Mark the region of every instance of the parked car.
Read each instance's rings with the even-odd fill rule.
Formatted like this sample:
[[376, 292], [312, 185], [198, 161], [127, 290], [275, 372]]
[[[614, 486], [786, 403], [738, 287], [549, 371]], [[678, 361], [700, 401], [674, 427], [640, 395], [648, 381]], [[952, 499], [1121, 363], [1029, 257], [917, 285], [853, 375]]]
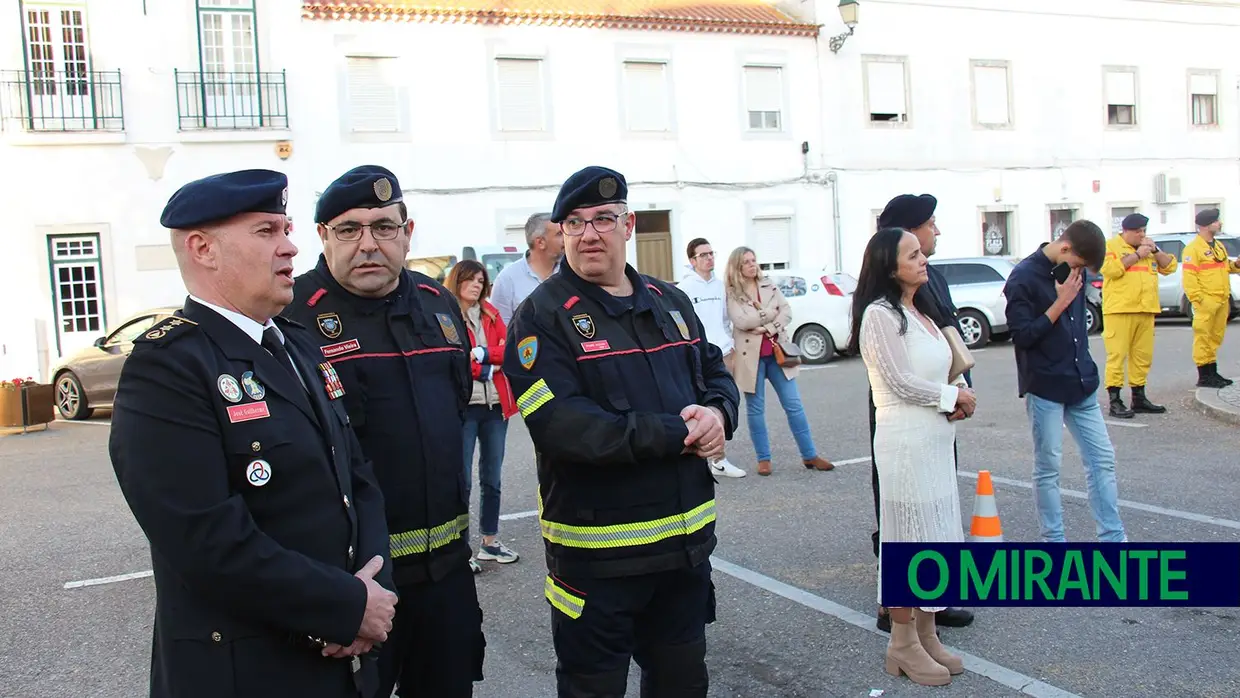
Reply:
[[92, 346], [72, 353], [62, 358], [54, 367], [52, 372], [55, 389], [55, 403], [60, 414], [64, 419], [77, 420], [88, 419], [96, 409], [108, 409], [112, 407], [122, 367], [133, 349], [134, 341], [153, 326], [171, 316], [180, 307], [162, 307], [147, 310], [125, 319], [118, 328], [96, 339]]
[[1101, 274], [1086, 270], [1086, 282], [1085, 286], [1086, 298], [1086, 320], [1088, 333], [1096, 333], [1101, 331], [1103, 322], [1102, 307], [1102, 296], [1103, 278]]
[[970, 350], [985, 347], [993, 339], [1002, 340], [1007, 338], [1006, 300], [1002, 290], [1016, 262], [1010, 258], [997, 256], [931, 259], [930, 263], [940, 270], [948, 283], [953, 302], [957, 308], [963, 339]]
[[848, 274], [813, 270], [780, 269], [765, 271], [766, 276], [776, 284], [789, 303], [792, 317], [788, 332], [801, 350], [803, 362], [807, 364], [824, 364], [832, 361], [847, 343], [850, 330], [852, 295], [856, 288], [856, 279]]
[[[1159, 276], [1159, 300], [1161, 308], [1160, 316], [1192, 316], [1192, 308], [1183, 292], [1182, 281], [1182, 266], [1178, 266], [1172, 274]], [[1149, 236], [1162, 251], [1175, 256], [1182, 263], [1183, 248], [1198, 235], [1194, 232], [1155, 234]], [[1240, 275], [1232, 274], [1230, 278], [1231, 294], [1231, 308], [1230, 317], [1234, 318], [1240, 310]], [[1219, 235], [1215, 237], [1226, 248], [1229, 259], [1235, 259], [1240, 253], [1240, 237]]]

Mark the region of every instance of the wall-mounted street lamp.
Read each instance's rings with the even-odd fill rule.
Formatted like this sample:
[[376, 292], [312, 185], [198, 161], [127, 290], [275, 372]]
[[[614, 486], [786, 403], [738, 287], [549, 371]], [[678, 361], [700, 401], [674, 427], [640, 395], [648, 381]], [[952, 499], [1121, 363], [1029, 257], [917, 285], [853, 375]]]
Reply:
[[858, 22], [858, 15], [859, 5], [858, 0], [840, 0], [839, 6], [839, 10], [842, 20], [848, 28], [848, 31], [833, 37], [829, 40], [829, 47], [833, 53], [837, 53], [844, 44], [847, 39], [853, 34], [855, 26]]

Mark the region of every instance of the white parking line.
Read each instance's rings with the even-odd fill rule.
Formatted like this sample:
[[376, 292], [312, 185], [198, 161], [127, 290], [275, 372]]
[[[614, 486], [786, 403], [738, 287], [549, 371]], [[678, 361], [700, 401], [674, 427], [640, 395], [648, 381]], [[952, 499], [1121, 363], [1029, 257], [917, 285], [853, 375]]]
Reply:
[[60, 424], [83, 425], [112, 426], [110, 421], [94, 420], [68, 420], [57, 418], [53, 423]]
[[[712, 556], [711, 563], [714, 569], [821, 613], [834, 617], [864, 630], [883, 637], [888, 636], [875, 628], [875, 618], [759, 573]], [[949, 647], [951, 651], [961, 656], [966, 669], [1026, 695], [1042, 698], [1081, 698], [1079, 696], [967, 652]]]
[[506, 521], [514, 520], [536, 516], [539, 512], [536, 510], [532, 510], [526, 511], [502, 515], [498, 518], [501, 520]]
[[68, 589], [107, 584], [149, 577], [153, 575], [153, 570], [143, 571], [108, 577], [69, 582], [64, 584], [64, 588]]
[[1147, 424], [1103, 419], [1104, 423], [1113, 426], [1133, 428], [1144, 428], [1148, 426]]

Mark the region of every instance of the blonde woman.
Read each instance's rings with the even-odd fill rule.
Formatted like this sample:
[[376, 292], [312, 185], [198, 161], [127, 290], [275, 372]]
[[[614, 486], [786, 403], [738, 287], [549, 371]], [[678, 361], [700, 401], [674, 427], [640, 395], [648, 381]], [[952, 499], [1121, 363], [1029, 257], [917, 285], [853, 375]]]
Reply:
[[728, 316], [733, 326], [734, 352], [734, 380], [745, 397], [749, 430], [758, 461], [758, 475], [767, 476], [772, 472], [770, 443], [765, 420], [765, 381], [770, 381], [784, 411], [806, 468], [826, 471], [834, 469], [833, 464], [818, 456], [796, 383], [797, 367], [782, 368], [774, 357], [774, 341], [789, 341], [787, 326], [791, 319], [790, 305], [775, 285], [763, 276], [752, 249], [740, 246], [729, 257], [726, 274]]

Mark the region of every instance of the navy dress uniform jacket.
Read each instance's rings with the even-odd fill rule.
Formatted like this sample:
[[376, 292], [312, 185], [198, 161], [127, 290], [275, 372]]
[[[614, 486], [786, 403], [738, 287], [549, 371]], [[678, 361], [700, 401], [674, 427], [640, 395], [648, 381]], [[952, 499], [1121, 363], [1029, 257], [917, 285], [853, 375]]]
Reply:
[[470, 556], [468, 541], [469, 512], [465, 475], [463, 435], [465, 412], [472, 390], [468, 356], [469, 338], [458, 301], [441, 285], [426, 275], [403, 269], [396, 291], [383, 298], [365, 298], [348, 293], [333, 277], [321, 254], [316, 268], [295, 280], [295, 301], [284, 309], [284, 315], [307, 326], [314, 334], [316, 361], [328, 361], [335, 367], [346, 390], [342, 401], [366, 456], [373, 462], [376, 478], [384, 494], [395, 582], [398, 586], [438, 580], [466, 564]]
[[739, 391], [723, 363], [721, 351], [708, 341], [690, 300], [679, 288], [625, 268], [635, 293], [627, 303], [577, 276], [567, 263], [521, 303], [509, 327], [503, 371], [509, 378], [537, 452], [541, 525], [551, 574], [594, 577], [628, 576], [692, 567], [706, 560], [714, 547], [714, 481], [701, 457], [682, 454], [688, 429], [679, 412], [693, 404], [718, 407], [723, 414], [726, 437], [730, 439], [737, 422]]
[[[332, 698], [369, 695], [358, 688], [375, 679], [373, 659], [362, 660], [356, 677], [351, 660], [323, 658], [310, 638], [348, 646], [356, 637], [364, 614], [368, 592], [354, 573], [372, 557], [388, 553], [382, 496], [348, 423], [340, 399], [329, 399], [325, 380], [311, 358], [317, 349], [301, 327], [282, 319], [276, 320], [307, 387], [250, 336], [218, 312], [188, 299], [182, 311], [138, 339], [119, 380], [108, 450], [121, 490], [150, 543], [157, 594], [150, 685], [152, 698], [268, 698], [275, 695]], [[389, 561], [375, 581], [392, 590]]]

